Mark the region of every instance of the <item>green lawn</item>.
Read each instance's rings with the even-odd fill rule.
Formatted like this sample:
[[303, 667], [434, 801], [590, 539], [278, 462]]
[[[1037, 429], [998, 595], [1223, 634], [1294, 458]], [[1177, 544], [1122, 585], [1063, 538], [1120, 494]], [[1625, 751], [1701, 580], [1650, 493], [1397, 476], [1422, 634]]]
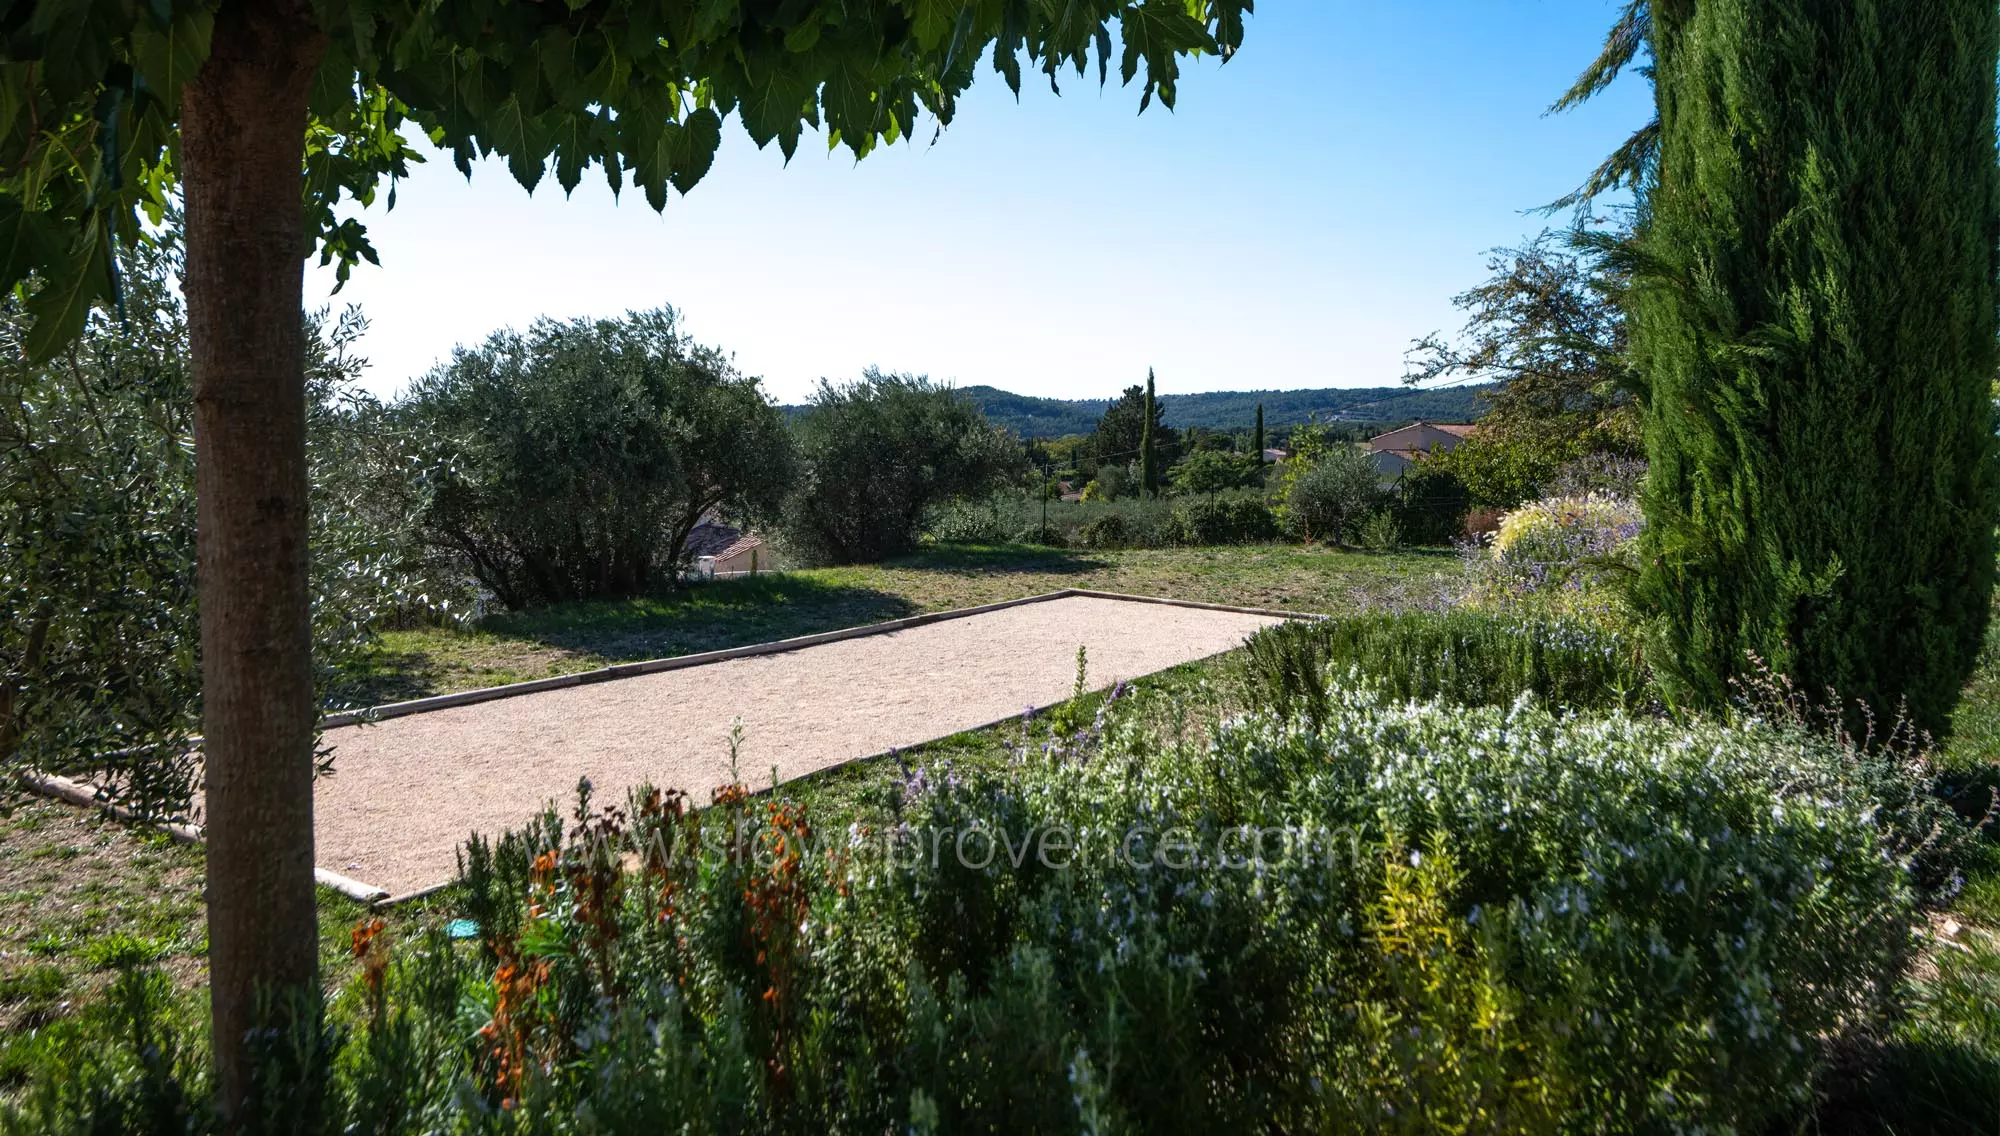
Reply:
[[1455, 557], [1437, 553], [1374, 554], [1276, 546], [1085, 552], [1009, 546], [936, 548], [884, 564], [799, 571], [696, 585], [677, 593], [632, 601], [588, 603], [488, 617], [472, 628], [439, 628], [389, 632], [367, 666], [347, 676], [333, 694], [337, 703], [366, 705], [520, 681], [625, 662], [728, 648], [1076, 587], [1238, 605], [1324, 612], [1429, 600], [1459, 571]]

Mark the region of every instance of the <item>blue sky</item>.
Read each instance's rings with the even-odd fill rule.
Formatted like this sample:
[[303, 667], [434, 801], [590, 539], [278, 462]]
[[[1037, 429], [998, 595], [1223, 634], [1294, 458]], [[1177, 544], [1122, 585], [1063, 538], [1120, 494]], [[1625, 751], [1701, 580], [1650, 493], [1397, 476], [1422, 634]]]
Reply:
[[[1058, 99], [1030, 76], [1018, 104], [997, 75], [985, 72], [942, 137], [880, 151], [859, 163], [809, 137], [788, 167], [775, 147], [759, 152], [732, 121], [711, 175], [659, 215], [634, 191], [615, 203], [595, 170], [568, 200], [550, 178], [530, 198], [497, 162], [479, 165], [469, 183], [441, 155], [400, 186], [396, 210], [367, 215], [383, 266], [362, 265], [333, 304], [359, 303], [370, 320], [368, 386], [384, 394], [498, 327], [673, 304], [696, 339], [722, 347], [782, 401], [802, 399], [819, 377], [852, 378], [868, 365], [1053, 397], [1109, 397], [1155, 368], [1162, 393], [1396, 383], [1410, 339], [1458, 324], [1449, 297], [1483, 278], [1483, 252], [1562, 222], [1527, 212], [1565, 192], [1648, 114], [1646, 86], [1631, 78], [1583, 110], [1546, 118], [1542, 112], [1594, 53], [1614, 16], [1614, 0], [1264, 0], [1234, 61], [1191, 66], [1174, 112], [1137, 111], [1137, 91], [1071, 78]], [[327, 302], [332, 272], [310, 270], [307, 303]]]

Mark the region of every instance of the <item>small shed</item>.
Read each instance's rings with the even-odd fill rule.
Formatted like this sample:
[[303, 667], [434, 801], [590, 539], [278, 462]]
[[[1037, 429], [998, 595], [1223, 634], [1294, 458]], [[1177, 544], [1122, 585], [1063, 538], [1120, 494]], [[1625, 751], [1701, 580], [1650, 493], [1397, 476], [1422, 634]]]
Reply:
[[726, 578], [753, 574], [771, 569], [770, 558], [764, 541], [756, 536], [719, 522], [705, 521], [690, 532], [687, 547], [693, 562], [692, 575], [698, 578]]

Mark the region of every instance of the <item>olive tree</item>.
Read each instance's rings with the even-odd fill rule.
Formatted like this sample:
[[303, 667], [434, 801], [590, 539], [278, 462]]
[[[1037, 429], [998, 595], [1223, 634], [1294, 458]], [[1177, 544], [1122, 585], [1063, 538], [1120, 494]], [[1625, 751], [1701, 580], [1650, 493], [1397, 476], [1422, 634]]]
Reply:
[[1026, 468], [1025, 452], [1007, 431], [990, 423], [978, 407], [949, 388], [922, 377], [885, 374], [872, 369], [858, 382], [837, 385], [823, 381], [796, 427], [804, 470], [799, 490], [787, 506], [783, 530], [786, 549], [805, 560], [822, 563], [852, 563], [877, 560], [915, 549], [927, 511], [952, 499], [986, 493]]
[[1285, 526], [1291, 534], [1305, 540], [1320, 540], [1338, 546], [1350, 530], [1381, 503], [1383, 495], [1379, 474], [1367, 452], [1356, 445], [1335, 442], [1314, 458], [1306, 459], [1310, 464], [1289, 481], [1284, 503]]
[[791, 484], [792, 444], [781, 411], [764, 398], [757, 379], [738, 376], [721, 351], [699, 346], [679, 331], [671, 308], [605, 321], [538, 322], [525, 334], [503, 330], [417, 381], [396, 414], [424, 452], [423, 538], [449, 552], [510, 608], [579, 599], [628, 597], [675, 583], [686, 566], [688, 534], [715, 509], [739, 517], [771, 515]]

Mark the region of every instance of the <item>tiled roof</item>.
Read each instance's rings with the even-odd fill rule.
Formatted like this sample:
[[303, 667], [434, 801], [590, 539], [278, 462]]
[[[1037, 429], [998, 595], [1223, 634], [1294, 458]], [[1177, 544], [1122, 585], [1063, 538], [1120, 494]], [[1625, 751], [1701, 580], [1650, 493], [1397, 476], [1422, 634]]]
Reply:
[[717, 561], [725, 561], [731, 558], [754, 549], [760, 548], [765, 544], [762, 539], [753, 535], [745, 534], [721, 551], [711, 554]]
[[687, 542], [688, 553], [692, 558], [711, 557], [722, 560], [763, 545], [761, 538], [740, 531], [732, 526], [704, 521], [691, 530]]

